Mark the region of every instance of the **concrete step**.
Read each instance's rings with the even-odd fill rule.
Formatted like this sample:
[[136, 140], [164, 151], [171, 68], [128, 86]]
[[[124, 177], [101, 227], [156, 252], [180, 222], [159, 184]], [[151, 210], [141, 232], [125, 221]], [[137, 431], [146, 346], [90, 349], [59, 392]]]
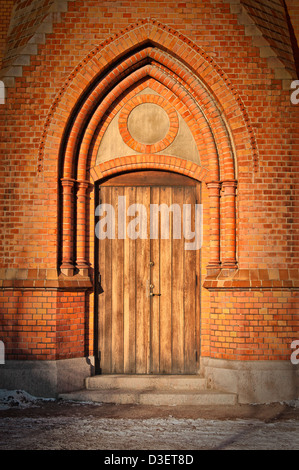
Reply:
[[142, 391], [134, 389], [118, 390], [120, 389], [98, 390], [85, 390], [58, 395], [60, 399], [71, 401], [75, 401], [99, 403], [128, 404], [150, 405], [157, 406], [200, 406], [235, 405], [237, 402], [237, 395], [231, 393], [221, 392], [213, 390], [199, 390], [196, 392], [188, 390], [186, 391], [178, 390], [166, 391], [158, 391], [154, 390]]
[[180, 390], [189, 391], [195, 391], [207, 389], [207, 380], [199, 375], [164, 375], [166, 376], [158, 375], [96, 375], [98, 376], [88, 377], [85, 384], [88, 390], [106, 390], [117, 389], [125, 391], [129, 389], [139, 391], [155, 390], [164, 391]]

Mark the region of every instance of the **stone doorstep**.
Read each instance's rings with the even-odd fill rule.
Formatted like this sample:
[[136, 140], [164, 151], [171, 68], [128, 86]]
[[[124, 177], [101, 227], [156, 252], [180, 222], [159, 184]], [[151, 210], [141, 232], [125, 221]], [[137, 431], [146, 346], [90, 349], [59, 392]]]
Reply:
[[220, 392], [213, 390], [183, 391], [179, 390], [165, 391], [150, 390], [146, 391], [126, 390], [116, 390], [111, 389], [106, 391], [96, 390], [83, 390], [71, 393], [62, 394], [58, 395], [60, 399], [68, 401], [74, 401], [98, 403], [125, 404], [133, 404], [159, 406], [206, 406], [229, 405], [237, 405], [237, 394]]
[[191, 391], [197, 392], [199, 390], [207, 389], [207, 379], [199, 375], [125, 375], [113, 374], [111, 375], [100, 375], [88, 377], [85, 382], [86, 389], [91, 390], [108, 390], [112, 389], [125, 390], [129, 389], [143, 392], [147, 390], [168, 391], [176, 390]]
[[86, 378], [86, 389], [70, 393], [59, 394], [59, 398], [64, 400], [103, 403], [126, 404], [134, 404], [164, 406], [217, 405], [233, 405], [237, 404], [237, 394], [231, 393], [223, 392], [207, 388], [207, 381], [203, 376], [188, 375], [173, 376], [145, 375], [103, 375], [90, 377]]

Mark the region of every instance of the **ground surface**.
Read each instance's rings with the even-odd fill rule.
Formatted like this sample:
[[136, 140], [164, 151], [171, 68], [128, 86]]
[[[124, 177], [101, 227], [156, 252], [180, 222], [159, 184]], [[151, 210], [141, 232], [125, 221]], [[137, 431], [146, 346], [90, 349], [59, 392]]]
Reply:
[[36, 400], [21, 392], [2, 392], [2, 401], [0, 396], [0, 450], [139, 450], [281, 450], [299, 450], [299, 412], [298, 401], [289, 404], [220, 406], [216, 407], [160, 407], [133, 405], [90, 404], [55, 401], [44, 401]]

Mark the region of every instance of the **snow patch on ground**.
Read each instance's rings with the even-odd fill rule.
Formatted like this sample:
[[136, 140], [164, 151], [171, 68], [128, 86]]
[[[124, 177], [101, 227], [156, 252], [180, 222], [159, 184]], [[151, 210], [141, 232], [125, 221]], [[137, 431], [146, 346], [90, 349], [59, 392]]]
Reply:
[[[36, 397], [23, 390], [14, 390], [0, 389], [0, 410], [8, 409], [14, 407], [24, 408], [40, 406], [44, 401], [55, 401], [55, 399], [53, 398]], [[282, 404], [295, 408], [299, 408], [299, 397], [298, 399], [286, 402], [282, 402]], [[83, 401], [81, 402], [74, 402], [80, 404], [94, 404], [90, 402]], [[95, 405], [100, 406], [100, 402]]]
[[14, 407], [23, 408], [34, 407], [39, 406], [40, 402], [51, 400], [55, 400], [53, 399], [39, 398], [35, 397], [23, 390], [14, 390], [0, 389], [0, 410], [5, 410]]
[[295, 400], [293, 400], [286, 403], [282, 403], [285, 404], [292, 407], [297, 408], [299, 408], [299, 399]]

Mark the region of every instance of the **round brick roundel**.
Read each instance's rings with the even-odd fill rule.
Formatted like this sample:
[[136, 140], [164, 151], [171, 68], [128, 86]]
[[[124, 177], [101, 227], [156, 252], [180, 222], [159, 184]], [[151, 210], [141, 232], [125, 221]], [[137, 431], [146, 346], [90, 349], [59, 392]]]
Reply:
[[155, 153], [163, 150], [169, 146], [174, 140], [177, 135], [179, 127], [178, 115], [176, 111], [169, 102], [159, 95], [149, 94], [145, 94], [136, 96], [129, 100], [122, 109], [119, 118], [119, 131], [125, 143], [134, 150], [140, 153]]

